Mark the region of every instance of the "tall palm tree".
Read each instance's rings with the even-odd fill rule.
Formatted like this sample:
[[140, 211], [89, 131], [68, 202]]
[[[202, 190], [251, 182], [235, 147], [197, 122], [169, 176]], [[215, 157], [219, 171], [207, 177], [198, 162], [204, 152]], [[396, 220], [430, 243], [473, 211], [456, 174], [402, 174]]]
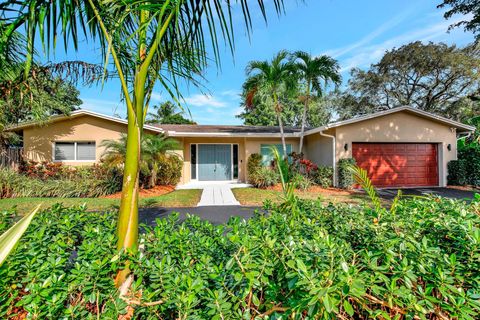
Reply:
[[152, 106], [155, 111], [154, 113], [148, 113], [148, 117], [145, 123], [152, 124], [197, 124], [191, 120], [184, 117], [182, 112], [176, 112], [176, 105], [170, 101], [162, 102], [159, 106]]
[[[178, 149], [179, 145], [177, 141], [167, 137], [162, 134], [157, 135], [143, 134], [141, 140], [141, 150], [139, 167], [141, 172], [148, 178], [148, 187], [153, 187], [156, 185], [158, 176], [159, 164], [167, 154], [170, 151]], [[107, 165], [111, 167], [123, 168], [125, 163], [127, 150], [127, 136], [123, 133], [119, 140], [104, 140], [100, 145], [105, 148], [102, 161]]]
[[282, 104], [280, 99], [294, 90], [296, 83], [296, 73], [295, 64], [291, 62], [289, 52], [282, 50], [274, 56], [271, 61], [250, 61], [246, 68], [247, 79], [244, 84], [244, 91], [247, 92], [247, 98], [244, 100], [248, 107], [254, 107], [253, 103], [254, 97], [261, 97], [264, 93], [268, 101], [275, 112], [280, 130], [283, 150], [283, 156], [287, 158], [287, 151], [285, 139], [282, 115]]
[[339, 72], [339, 66], [336, 60], [328, 56], [324, 55], [316, 57], [311, 56], [308, 52], [298, 51], [292, 55], [301, 80], [305, 88], [305, 94], [302, 98], [304, 104], [301, 127], [301, 133], [299, 147], [299, 153], [302, 153], [303, 148], [304, 136], [307, 115], [310, 103], [313, 98], [322, 96], [325, 87], [326, 87], [330, 81], [337, 85], [341, 82], [341, 76]]
[[[221, 0], [199, 0], [195, 1], [181, 0], [117, 0], [105, 1], [83, 0], [68, 1], [40, 0], [5, 0], [0, 3], [0, 55], [5, 48], [14, 33], [22, 27], [27, 40], [25, 75], [29, 73], [35, 46], [35, 39], [39, 39], [48, 50], [57, 43], [58, 38], [63, 39], [67, 50], [77, 50], [83, 36], [99, 44], [107, 68], [111, 59], [113, 63], [114, 73], [118, 76], [127, 110], [128, 125], [127, 145], [122, 193], [117, 230], [118, 239], [117, 248], [135, 252], [138, 247], [138, 197], [141, 138], [150, 100], [154, 86], [158, 83], [168, 92], [174, 95], [179, 95], [177, 78], [181, 78], [196, 83], [196, 77], [207, 65], [206, 41], [210, 41], [214, 56], [218, 62], [220, 36], [226, 42], [233, 52], [234, 44], [231, 1]], [[237, 8], [241, 8], [248, 32], [252, 30], [252, 23], [250, 18], [251, 0], [236, 0]], [[272, 0], [274, 9], [279, 14], [284, 11], [283, 0]], [[116, 285], [121, 286], [129, 272], [127, 267], [117, 278]], [[264, 0], [257, 1], [261, 14], [266, 18], [266, 8]]]

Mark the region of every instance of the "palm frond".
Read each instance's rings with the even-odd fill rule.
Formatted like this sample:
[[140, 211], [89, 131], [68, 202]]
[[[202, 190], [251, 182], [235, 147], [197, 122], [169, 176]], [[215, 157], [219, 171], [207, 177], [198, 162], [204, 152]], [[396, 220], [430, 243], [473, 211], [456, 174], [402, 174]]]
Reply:
[[368, 194], [371, 201], [376, 212], [378, 213], [382, 210], [381, 201], [377, 192], [370, 179], [366, 170], [357, 166], [352, 165], [347, 168], [353, 175], [355, 180], [365, 191]]

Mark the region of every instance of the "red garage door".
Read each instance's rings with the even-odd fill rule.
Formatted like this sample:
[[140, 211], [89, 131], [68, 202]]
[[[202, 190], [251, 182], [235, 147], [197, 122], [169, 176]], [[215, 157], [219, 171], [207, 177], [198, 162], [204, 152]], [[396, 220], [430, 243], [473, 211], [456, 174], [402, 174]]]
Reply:
[[375, 186], [380, 187], [405, 187], [428, 186], [438, 186], [438, 171], [437, 148], [437, 144], [417, 144], [413, 143], [409, 144], [397, 143], [353, 143], [352, 148], [353, 156], [359, 166], [367, 171], [370, 178]]

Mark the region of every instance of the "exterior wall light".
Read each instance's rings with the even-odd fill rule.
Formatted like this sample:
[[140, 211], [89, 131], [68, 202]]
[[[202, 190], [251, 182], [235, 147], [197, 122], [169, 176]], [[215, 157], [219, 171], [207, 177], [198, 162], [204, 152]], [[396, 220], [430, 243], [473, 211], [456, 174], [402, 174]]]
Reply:
[[345, 151], [348, 151], [348, 143], [345, 143], [344, 148]]
[[448, 144], [447, 147], [448, 151], [451, 151], [452, 147], [451, 144]]

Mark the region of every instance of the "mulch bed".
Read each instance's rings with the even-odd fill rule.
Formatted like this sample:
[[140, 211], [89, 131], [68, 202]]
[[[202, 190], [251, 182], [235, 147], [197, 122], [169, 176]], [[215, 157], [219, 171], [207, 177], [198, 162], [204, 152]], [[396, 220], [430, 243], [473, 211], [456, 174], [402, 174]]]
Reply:
[[[140, 189], [139, 194], [139, 198], [144, 198], [155, 197], [167, 194], [174, 191], [175, 190], [175, 186], [156, 186], [150, 189]], [[121, 197], [121, 192], [105, 196], [102, 198], [118, 199], [122, 198]]]
[[[319, 186], [311, 186], [311, 187], [304, 191], [300, 190], [298, 190], [299, 192], [312, 193], [317, 193], [333, 195], [343, 195], [347, 196], [352, 194], [356, 192], [354, 191], [347, 190], [335, 188], [323, 188]], [[267, 190], [282, 191], [282, 185], [280, 184], [276, 184], [276, 185], [265, 188], [263, 189]]]

